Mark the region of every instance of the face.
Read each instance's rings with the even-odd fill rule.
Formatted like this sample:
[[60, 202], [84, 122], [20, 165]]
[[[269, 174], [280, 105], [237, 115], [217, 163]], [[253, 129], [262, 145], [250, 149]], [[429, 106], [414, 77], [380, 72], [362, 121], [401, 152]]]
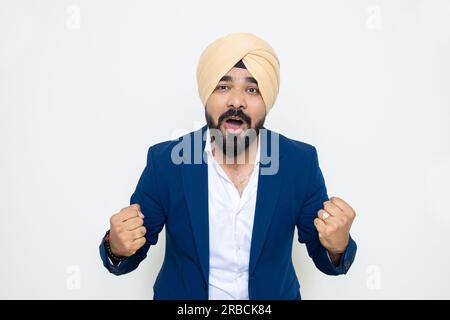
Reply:
[[266, 107], [259, 90], [257, 82], [247, 69], [239, 68], [233, 68], [223, 76], [206, 102], [205, 112], [207, 124], [211, 131], [215, 129], [222, 137], [222, 143], [223, 153], [228, 156], [232, 155], [236, 156], [244, 151], [257, 136], [264, 123], [266, 112]]

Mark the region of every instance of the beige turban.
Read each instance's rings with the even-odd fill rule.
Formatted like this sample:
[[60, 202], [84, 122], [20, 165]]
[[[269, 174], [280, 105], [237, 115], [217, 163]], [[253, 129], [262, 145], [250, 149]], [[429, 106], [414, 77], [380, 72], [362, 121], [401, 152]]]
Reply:
[[257, 80], [261, 94], [266, 106], [267, 114], [275, 102], [279, 89], [279, 62], [275, 52], [268, 43], [254, 35], [249, 33], [232, 33], [213, 42], [204, 50], [199, 60], [197, 71], [197, 79], [199, 95], [204, 107], [209, 96], [213, 92], [219, 81], [239, 60], [242, 60], [250, 74]]

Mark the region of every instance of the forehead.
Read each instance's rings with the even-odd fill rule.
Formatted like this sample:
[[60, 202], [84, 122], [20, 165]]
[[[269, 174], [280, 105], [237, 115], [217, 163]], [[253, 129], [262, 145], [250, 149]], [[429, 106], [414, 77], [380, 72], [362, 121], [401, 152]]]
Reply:
[[252, 77], [251, 73], [246, 69], [233, 67], [224, 75], [227, 75], [238, 78]]
[[224, 82], [245, 83], [252, 83], [257, 85], [258, 83], [257, 81], [251, 74], [247, 69], [240, 68], [236, 68], [234, 67], [223, 76], [219, 81], [220, 82]]

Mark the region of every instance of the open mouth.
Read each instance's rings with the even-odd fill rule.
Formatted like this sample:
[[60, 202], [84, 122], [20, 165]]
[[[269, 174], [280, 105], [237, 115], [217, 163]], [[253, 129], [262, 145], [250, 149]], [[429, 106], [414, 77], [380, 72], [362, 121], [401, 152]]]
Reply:
[[231, 131], [238, 131], [243, 129], [245, 125], [245, 122], [239, 118], [235, 117], [233, 117], [225, 120], [224, 123], [225, 128]]

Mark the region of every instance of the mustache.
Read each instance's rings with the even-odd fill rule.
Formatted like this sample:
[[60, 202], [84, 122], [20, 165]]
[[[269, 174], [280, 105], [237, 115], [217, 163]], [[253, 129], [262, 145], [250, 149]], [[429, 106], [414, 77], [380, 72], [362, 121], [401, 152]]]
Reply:
[[218, 128], [222, 124], [225, 119], [233, 116], [237, 117], [241, 120], [244, 121], [251, 129], [251, 118], [245, 114], [242, 110], [243, 109], [230, 108], [232, 109], [229, 109], [219, 117], [218, 122]]

